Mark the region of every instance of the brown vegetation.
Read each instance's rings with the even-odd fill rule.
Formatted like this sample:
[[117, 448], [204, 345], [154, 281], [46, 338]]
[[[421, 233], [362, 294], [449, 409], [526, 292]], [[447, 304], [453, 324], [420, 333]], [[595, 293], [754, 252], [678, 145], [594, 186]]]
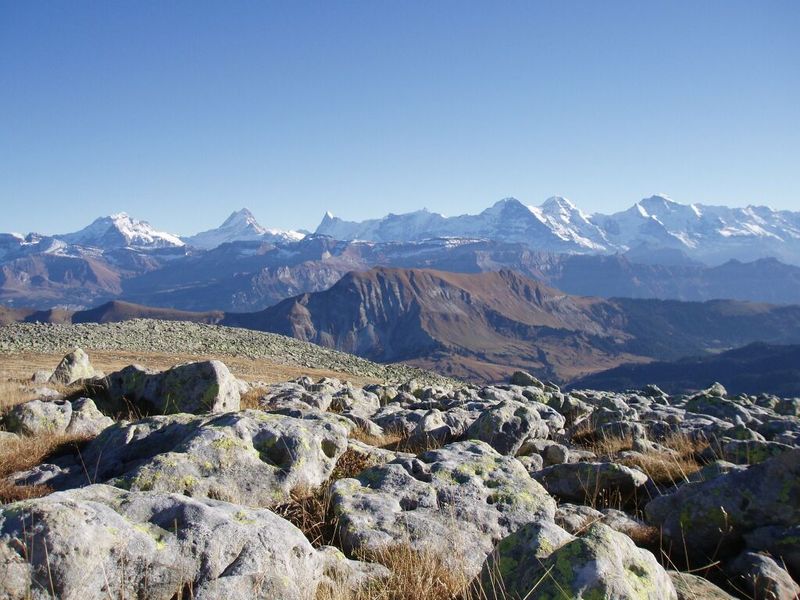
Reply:
[[30, 437], [20, 436], [15, 439], [6, 439], [0, 440], [0, 503], [5, 503], [43, 496], [53, 491], [46, 486], [41, 485], [29, 486], [16, 486], [9, 482], [6, 478], [13, 473], [30, 469], [50, 459], [68, 453], [77, 452], [89, 440], [85, 436], [44, 434]]
[[573, 436], [573, 442], [593, 452], [599, 456], [629, 467], [637, 468], [649, 476], [658, 485], [672, 485], [687, 481], [690, 475], [700, 470], [703, 464], [700, 458], [701, 452], [710, 445], [705, 440], [695, 440], [683, 433], [674, 433], [658, 443], [665, 449], [645, 450], [638, 450], [623, 456], [617, 456], [623, 452], [633, 450], [634, 444], [631, 437], [601, 436], [591, 429], [583, 426]]

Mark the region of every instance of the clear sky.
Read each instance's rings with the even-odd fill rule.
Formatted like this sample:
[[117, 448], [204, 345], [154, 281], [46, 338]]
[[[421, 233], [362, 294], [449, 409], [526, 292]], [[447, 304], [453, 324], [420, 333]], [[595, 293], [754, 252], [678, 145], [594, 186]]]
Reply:
[[247, 205], [265, 226], [314, 229], [327, 209], [344, 218], [359, 219], [424, 208], [451, 215], [479, 211], [506, 195], [537, 205], [550, 195], [566, 195], [587, 212], [621, 210], [650, 193], [665, 192], [678, 201], [730, 204], [760, 203], [800, 211], [800, 7], [799, 1], [539, 2], [398, 1], [242, 2], [163, 1], [65, 2], [0, 1], [0, 231], [59, 233], [76, 229], [98, 216], [122, 210], [180, 235], [215, 226], [233, 210]]

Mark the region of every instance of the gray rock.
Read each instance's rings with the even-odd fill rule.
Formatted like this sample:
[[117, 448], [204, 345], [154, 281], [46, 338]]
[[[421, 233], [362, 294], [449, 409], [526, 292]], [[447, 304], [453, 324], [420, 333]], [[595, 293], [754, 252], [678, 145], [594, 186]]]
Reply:
[[92, 437], [98, 434], [104, 429], [113, 424], [113, 420], [101, 413], [96, 407], [93, 401], [87, 398], [81, 398], [71, 402], [65, 400], [55, 401], [34, 400], [14, 406], [5, 417], [5, 426], [9, 431], [28, 436], [48, 434], [74, 434]]
[[119, 423], [105, 430], [82, 450], [80, 463], [65, 467], [64, 473], [47, 481], [54, 489], [66, 489], [96, 482], [107, 482], [122, 488], [138, 491], [171, 492], [227, 500], [251, 506], [272, 506], [287, 501], [293, 491], [309, 491], [325, 482], [331, 474], [338, 459], [347, 448], [347, 429], [328, 419], [290, 417], [252, 410], [210, 417], [198, 417], [186, 414], [154, 417], [131, 423]]
[[534, 453], [542, 457], [544, 466], [549, 466], [570, 462], [570, 449], [563, 445], [550, 440], [538, 439], [527, 439], [518, 452], [518, 457], [530, 455]]
[[50, 387], [45, 386], [41, 386], [33, 389], [33, 393], [36, 397], [36, 399], [45, 400], [50, 400], [61, 399], [65, 396], [56, 390]]
[[617, 500], [625, 502], [635, 493], [637, 488], [646, 483], [648, 479], [646, 475], [636, 469], [613, 463], [597, 462], [585, 462], [581, 463], [552, 465], [535, 474], [535, 478], [545, 487], [549, 493], [565, 501], [581, 503], [600, 501], [611, 502]]
[[96, 383], [103, 389], [96, 403], [107, 414], [126, 414], [132, 407], [135, 412], [146, 415], [187, 413], [196, 414], [217, 413], [239, 410], [240, 395], [238, 382], [222, 362], [214, 360], [182, 364], [162, 372], [150, 372], [135, 364], [113, 373]]
[[481, 591], [475, 595], [486, 600], [517, 600], [530, 596], [530, 591], [542, 577], [541, 564], [556, 550], [575, 538], [559, 526], [548, 521], [541, 521], [525, 525], [499, 542], [492, 553], [488, 556], [481, 570], [480, 577]]
[[708, 481], [721, 475], [736, 471], [744, 471], [748, 467], [720, 460], [716, 460], [704, 466], [699, 470], [693, 473], [688, 476], [689, 482], [699, 482]]
[[439, 555], [453, 567], [473, 576], [479, 572], [484, 559], [496, 542], [526, 523], [544, 520], [552, 522], [556, 504], [538, 483], [532, 480], [518, 460], [499, 454], [485, 443], [478, 441], [455, 442], [437, 450], [428, 451], [413, 459], [402, 458], [364, 471], [357, 479], [338, 480], [332, 487], [332, 505], [338, 517], [344, 550], [375, 556], [397, 543], [408, 543], [413, 549], [430, 551]]
[[408, 439], [409, 444], [416, 446], [429, 446], [434, 445], [441, 446], [451, 441], [454, 436], [452, 428], [446, 423], [443, 412], [437, 409], [433, 409], [426, 412], [418, 422]]
[[53, 401], [33, 400], [25, 403], [15, 405], [5, 416], [4, 423], [7, 430], [18, 434], [30, 436], [49, 433], [56, 434], [63, 433], [71, 421], [72, 405], [66, 401]]
[[667, 571], [677, 592], [678, 600], [735, 600], [735, 598], [709, 581], [701, 577], [692, 574], [675, 571]]
[[793, 527], [769, 526], [759, 528], [745, 534], [746, 547], [750, 549], [769, 553], [780, 564], [786, 565], [787, 569], [794, 579], [800, 581], [800, 524]]
[[523, 456], [518, 456], [517, 459], [526, 469], [531, 475], [543, 469], [544, 465], [543, 458], [538, 454], [533, 454], [529, 455]]
[[524, 387], [533, 387], [541, 389], [544, 389], [544, 383], [532, 375], [524, 371], [515, 371], [510, 378], [510, 382], [512, 385], [516, 385]]
[[[284, 382], [270, 385], [263, 387], [258, 402], [259, 406], [265, 410], [273, 410], [283, 408], [298, 408], [303, 409], [314, 408], [325, 412], [330, 407], [332, 400], [331, 394], [321, 391], [314, 393], [307, 390], [304, 386], [297, 382]], [[314, 384], [309, 382], [309, 387]]]
[[610, 508], [606, 508], [601, 511], [602, 515], [602, 522], [613, 529], [634, 539], [639, 533], [644, 531], [648, 526], [643, 522], [628, 514], [621, 510]]
[[114, 424], [113, 420], [98, 410], [94, 402], [88, 398], [79, 398], [71, 402], [72, 409], [70, 421], [64, 433], [91, 437], [95, 437], [108, 427]]
[[717, 458], [736, 464], [755, 464], [793, 449], [792, 446], [778, 442], [754, 440], [725, 440], [720, 445], [714, 444], [705, 450], [703, 456], [710, 461]]
[[590, 525], [603, 519], [603, 513], [588, 506], [578, 505], [567, 503], [563, 503], [558, 505], [556, 512], [555, 519], [556, 524], [575, 536], [587, 530]]
[[36, 370], [33, 374], [30, 380], [33, 384], [44, 384], [48, 383], [53, 374], [53, 371], [45, 370]]
[[694, 561], [707, 560], [713, 556], [715, 560], [737, 550], [745, 534], [758, 528], [768, 526], [792, 527], [800, 522], [800, 504], [792, 500], [800, 497], [800, 449], [796, 449], [740, 471], [733, 471], [704, 482], [684, 484], [673, 493], [655, 498], [646, 505], [645, 510], [648, 522], [661, 528], [665, 539], [682, 552], [685, 546]]
[[326, 571], [346, 568], [348, 561], [330, 565], [336, 559], [327, 552], [316, 552], [297, 528], [268, 510], [254, 509], [206, 499], [195, 499], [175, 494], [137, 493], [102, 485], [96, 485], [0, 508], [0, 572], [6, 573], [1, 583], [5, 597], [29, 597], [19, 591], [30, 592], [34, 598], [58, 597], [87, 599], [145, 597], [166, 600], [186, 594], [199, 599], [225, 598], [236, 599], [258, 598], [311, 599]]
[[593, 524], [584, 536], [568, 541], [542, 559], [542, 549], [534, 547], [532, 552], [520, 552], [519, 547], [526, 544], [510, 544], [504, 540], [498, 547], [498, 560], [505, 589], [503, 595], [490, 592], [489, 599], [556, 598], [581, 598], [627, 600], [677, 600], [677, 595], [670, 577], [650, 552], [637, 548], [629, 538], [600, 523]]
[[771, 558], [762, 554], [746, 551], [741, 554], [727, 566], [727, 571], [732, 576], [734, 586], [738, 589], [744, 589], [752, 598], [782, 600], [796, 600], [800, 595], [800, 587], [793, 580], [790, 575]]
[[76, 348], [64, 356], [48, 380], [49, 383], [67, 385], [79, 380], [92, 378], [96, 374], [87, 354], [81, 348]]
[[466, 438], [484, 441], [502, 454], [514, 456], [528, 439], [535, 438], [546, 438], [549, 434], [549, 429], [542, 419], [537, 411], [527, 404], [515, 401], [504, 401], [485, 411], [481, 415], [466, 431]]

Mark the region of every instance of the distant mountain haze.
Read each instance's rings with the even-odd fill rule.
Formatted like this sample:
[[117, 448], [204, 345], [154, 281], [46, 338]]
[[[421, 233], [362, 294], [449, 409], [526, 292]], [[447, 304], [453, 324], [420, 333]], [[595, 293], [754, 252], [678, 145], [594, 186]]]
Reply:
[[428, 268], [459, 273], [477, 273], [510, 269], [573, 294], [597, 296], [699, 300], [723, 298], [781, 303], [800, 303], [800, 269], [797, 264], [798, 213], [758, 207], [739, 209], [678, 204], [662, 196], [653, 196], [614, 216], [587, 215], [564, 198], [553, 197], [538, 207], [529, 207], [512, 198], [500, 201], [480, 214], [448, 218], [425, 211], [351, 224], [326, 214], [316, 234], [270, 229], [261, 225], [247, 208], [235, 211], [217, 228], [181, 238], [123, 213], [97, 219], [80, 231], [55, 236], [0, 234], [0, 304], [17, 307], [82, 309], [118, 298], [144, 305], [195, 311], [251, 311], [264, 309], [297, 294], [326, 290], [347, 273], [379, 266], [403, 268]]
[[714, 382], [721, 382], [730, 394], [771, 394], [787, 398], [800, 396], [800, 345], [770, 345], [762, 343], [755, 343], [719, 354], [690, 357], [672, 362], [656, 362], [636, 365], [632, 364], [622, 365], [613, 369], [593, 374], [574, 382], [570, 387], [576, 389], [601, 389], [615, 391], [630, 389], [640, 389], [649, 384], [655, 384], [670, 394], [690, 393], [707, 388]]

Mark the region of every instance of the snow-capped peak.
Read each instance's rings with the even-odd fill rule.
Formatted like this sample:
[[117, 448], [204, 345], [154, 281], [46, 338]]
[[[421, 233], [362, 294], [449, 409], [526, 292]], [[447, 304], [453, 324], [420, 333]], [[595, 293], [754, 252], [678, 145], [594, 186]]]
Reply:
[[569, 199], [559, 196], [553, 196], [542, 202], [541, 208], [546, 211], [555, 210], [560, 210], [571, 211], [578, 210], [574, 203], [572, 203]]
[[245, 229], [257, 231], [262, 233], [266, 231], [257, 221], [255, 217], [250, 210], [246, 208], [243, 208], [234, 212], [224, 221], [219, 229], [228, 228]]
[[121, 212], [97, 219], [88, 226], [76, 232], [62, 235], [56, 237], [70, 244], [95, 247], [106, 249], [125, 247], [142, 248], [152, 248], [179, 247], [185, 244], [175, 235], [154, 229], [148, 222], [130, 217], [127, 213]]
[[295, 231], [288, 231], [266, 228], [260, 225], [253, 214], [246, 207], [232, 213], [219, 227], [205, 231], [183, 238], [186, 243], [196, 248], [207, 249], [215, 248], [224, 243], [239, 241], [260, 241], [275, 242], [296, 241], [303, 238], [305, 234]]

